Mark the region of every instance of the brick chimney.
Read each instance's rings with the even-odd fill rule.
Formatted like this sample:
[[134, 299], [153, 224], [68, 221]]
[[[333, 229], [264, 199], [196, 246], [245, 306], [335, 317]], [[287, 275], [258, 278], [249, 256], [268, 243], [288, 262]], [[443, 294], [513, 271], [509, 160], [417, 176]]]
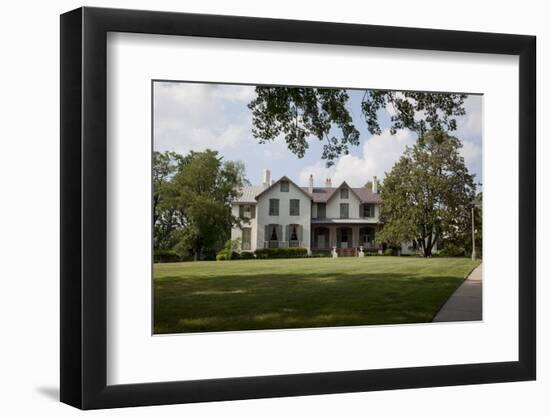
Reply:
[[373, 176], [372, 187], [372, 192], [374, 193], [378, 193], [378, 183], [377, 176]]
[[309, 186], [308, 190], [311, 195], [313, 193], [313, 189], [314, 181], [313, 176], [314, 175], [310, 174], [309, 179]]
[[328, 188], [332, 188], [332, 183], [331, 178], [326, 178], [325, 183], [325, 187]]
[[271, 184], [271, 173], [269, 169], [264, 169], [262, 175], [262, 184], [263, 188], [266, 188], [270, 186]]

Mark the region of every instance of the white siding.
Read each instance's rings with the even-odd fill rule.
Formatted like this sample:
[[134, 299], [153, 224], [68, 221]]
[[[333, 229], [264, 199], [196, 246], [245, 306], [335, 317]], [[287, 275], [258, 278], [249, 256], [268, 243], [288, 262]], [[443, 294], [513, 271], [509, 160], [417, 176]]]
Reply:
[[[283, 234], [279, 239], [283, 241], [287, 241], [287, 236], [285, 236], [286, 226], [290, 224], [298, 224], [302, 226], [302, 241], [301, 246], [306, 247], [309, 251], [310, 247], [311, 223], [311, 199], [299, 189], [290, 182], [289, 192], [281, 192], [279, 184], [277, 184], [259, 197], [257, 205], [256, 216], [258, 226], [252, 236], [256, 236], [256, 247], [260, 248], [264, 247], [265, 237], [265, 225], [274, 224], [278, 224], [282, 226]], [[269, 216], [269, 200], [273, 198], [279, 199], [279, 216]], [[290, 208], [290, 199], [296, 199], [300, 200], [300, 212], [299, 216], [290, 216], [289, 212]]]
[[[257, 233], [257, 209], [255, 219], [251, 219], [247, 222], [243, 220], [242, 223], [242, 227], [251, 227], [251, 252], [257, 249], [256, 245], [257, 241], [255, 237], [256, 237]], [[231, 231], [231, 239], [233, 240], [239, 238], [242, 240], [242, 230], [237, 227], [233, 227]], [[232, 215], [238, 217], [239, 215], [239, 205], [240, 204], [236, 203], [232, 205]]]
[[335, 194], [327, 203], [326, 210], [326, 214], [327, 218], [334, 219], [340, 219], [340, 203], [349, 203], [349, 219], [355, 219], [360, 218], [359, 207], [361, 203], [354, 193], [350, 189], [347, 199], [340, 199], [340, 190], [337, 190]]

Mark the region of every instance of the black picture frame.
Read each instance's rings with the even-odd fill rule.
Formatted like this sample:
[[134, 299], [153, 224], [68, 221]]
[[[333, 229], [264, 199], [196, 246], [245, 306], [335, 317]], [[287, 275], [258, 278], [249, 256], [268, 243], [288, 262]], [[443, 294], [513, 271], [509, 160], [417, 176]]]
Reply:
[[[321, 394], [533, 380], [536, 376], [536, 132], [536, 38], [531, 36], [273, 19], [96, 8], [85, 7], [63, 14], [61, 18], [61, 331], [61, 401], [82, 409], [89, 409]], [[276, 41], [515, 55], [519, 57], [519, 306], [519, 361], [506, 362], [264, 376], [107, 386], [107, 303], [106, 247], [107, 241], [107, 179], [106, 42], [108, 32], [120, 32]]]

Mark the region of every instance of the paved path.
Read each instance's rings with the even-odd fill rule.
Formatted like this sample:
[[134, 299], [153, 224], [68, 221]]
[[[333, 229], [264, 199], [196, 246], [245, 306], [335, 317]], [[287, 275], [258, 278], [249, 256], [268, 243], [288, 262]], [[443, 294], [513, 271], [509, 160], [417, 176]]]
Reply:
[[466, 321], [471, 321], [482, 320], [482, 265], [478, 266], [451, 296], [434, 318], [433, 322]]

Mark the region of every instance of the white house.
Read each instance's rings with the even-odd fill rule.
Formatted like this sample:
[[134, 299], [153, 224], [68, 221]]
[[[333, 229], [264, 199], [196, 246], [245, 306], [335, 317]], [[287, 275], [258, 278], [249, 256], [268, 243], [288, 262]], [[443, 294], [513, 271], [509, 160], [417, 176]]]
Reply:
[[311, 175], [308, 187], [300, 187], [285, 176], [276, 181], [271, 181], [269, 169], [263, 171], [263, 185], [245, 187], [237, 200], [232, 203], [233, 214], [243, 219], [241, 227], [232, 228], [231, 239], [240, 238], [242, 251], [253, 251], [259, 248], [304, 247], [311, 251], [328, 251], [335, 247], [340, 256], [346, 255], [351, 256], [356, 255], [361, 246], [366, 251], [377, 251], [381, 249], [380, 243], [376, 241], [376, 234], [382, 225], [379, 219], [381, 198], [378, 192], [378, 182], [374, 176], [372, 189], [351, 187], [345, 182], [333, 187], [330, 178], [326, 180], [324, 187], [314, 187]]

